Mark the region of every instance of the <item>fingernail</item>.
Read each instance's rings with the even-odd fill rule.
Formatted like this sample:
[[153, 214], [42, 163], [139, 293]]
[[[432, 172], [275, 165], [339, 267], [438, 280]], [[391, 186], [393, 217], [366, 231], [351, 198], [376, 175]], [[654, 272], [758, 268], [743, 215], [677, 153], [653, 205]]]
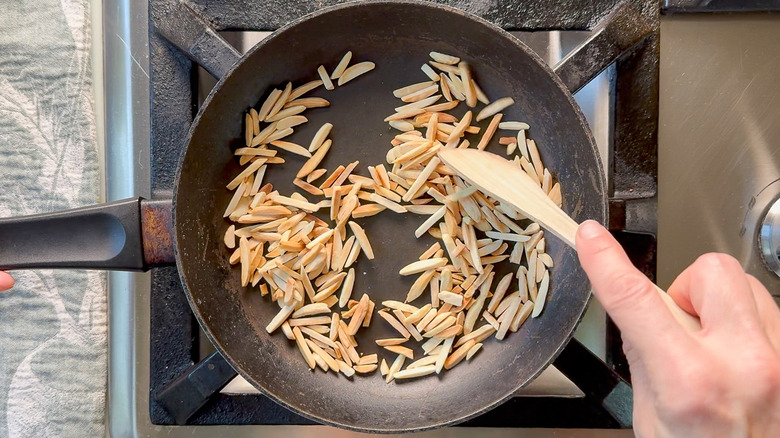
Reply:
[[587, 220], [580, 225], [578, 231], [579, 236], [586, 239], [592, 239], [596, 238], [600, 236], [604, 233], [605, 229], [597, 222], [592, 220]]

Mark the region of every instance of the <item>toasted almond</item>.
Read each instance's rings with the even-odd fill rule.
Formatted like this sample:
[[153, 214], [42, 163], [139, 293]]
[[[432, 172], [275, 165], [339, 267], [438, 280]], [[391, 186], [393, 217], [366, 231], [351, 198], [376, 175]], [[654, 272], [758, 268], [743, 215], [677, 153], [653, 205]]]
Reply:
[[[266, 121], [271, 122], [280, 121], [286, 118], [297, 115], [306, 110], [306, 107], [302, 105], [292, 106], [284, 109], [280, 111], [274, 115], [269, 117]], [[279, 131], [284, 131], [283, 129]]]
[[408, 379], [420, 377], [428, 375], [435, 373], [437, 369], [435, 365], [426, 365], [410, 369], [402, 370], [394, 373], [394, 378], [399, 380], [404, 379]]
[[294, 143], [283, 141], [278, 140], [276, 141], [272, 141], [270, 144], [293, 153], [309, 158], [313, 155], [305, 148], [301, 146]]
[[304, 116], [298, 115], [294, 115], [285, 118], [278, 121], [277, 126], [277, 130], [282, 130], [300, 125], [307, 122], [309, 120]]
[[406, 300], [407, 302], [411, 302], [417, 299], [422, 294], [433, 278], [435, 271], [431, 270], [425, 272], [419, 276], [410, 288], [407, 295]]
[[382, 305], [391, 309], [398, 310], [403, 312], [410, 313], [417, 312], [418, 308], [412, 305], [411, 305], [397, 301], [391, 300], [385, 300], [387, 301], [382, 301]]
[[331, 324], [331, 316], [317, 316], [315, 317], [310, 317], [290, 319], [288, 321], [291, 327], [304, 326], [316, 325], [323, 324]]
[[429, 61], [429, 64], [439, 70], [442, 71], [449, 73], [459, 73], [459, 70], [457, 66], [442, 63], [435, 61]]
[[369, 260], [374, 260], [374, 253], [367, 236], [363, 228], [353, 221], [349, 221], [349, 225], [353, 232], [361, 248]]
[[[274, 332], [278, 328], [286, 321], [293, 312], [295, 307], [294, 305], [284, 305], [277, 314], [269, 323], [266, 327], [266, 330], [269, 334]], [[291, 328], [294, 324], [290, 324]]]
[[389, 125], [395, 129], [396, 129], [403, 132], [411, 131], [415, 129], [414, 125], [410, 122], [405, 120], [394, 120], [389, 122]]
[[422, 82], [402, 87], [393, 91], [393, 95], [398, 98], [401, 98], [405, 96], [431, 86], [436, 83], [432, 81], [428, 81], [426, 82]]
[[224, 238], [224, 242], [227, 248], [232, 249], [236, 247], [235, 224], [231, 224], [226, 231]]
[[541, 313], [544, 307], [549, 287], [549, 271], [545, 270], [542, 280], [540, 284], [536, 299], [534, 301], [534, 305], [533, 312], [531, 316], [534, 318], [538, 317]]
[[341, 292], [339, 298], [339, 306], [343, 308], [349, 300], [351, 296], [354, 284], [355, 278], [355, 271], [352, 267], [348, 272], [347, 276], [343, 283]]
[[499, 129], [506, 130], [526, 130], [530, 129], [529, 125], [525, 122], [511, 121], [506, 121], [499, 124]]
[[448, 370], [452, 368], [461, 362], [466, 356], [469, 351], [476, 343], [474, 340], [470, 340], [455, 350], [445, 361], [444, 368]]
[[405, 338], [389, 338], [385, 339], [379, 339], [375, 341], [376, 345], [384, 347], [389, 346], [399, 345], [404, 343], [409, 340]]
[[439, 299], [454, 306], [461, 306], [463, 303], [463, 295], [458, 294], [446, 291], [439, 291]]
[[439, 94], [433, 94], [429, 96], [418, 100], [413, 100], [409, 103], [405, 105], [394, 108], [397, 113], [404, 113], [415, 110], [420, 109], [427, 111], [416, 116], [414, 121], [417, 123], [423, 123], [427, 121], [426, 117], [430, 117], [431, 113], [428, 109], [439, 100], [443, 97]]
[[296, 343], [303, 357], [310, 369], [314, 369], [316, 365], [315, 361], [309, 348], [299, 328], [297, 327], [293, 327], [292, 330]]
[[466, 102], [469, 107], [474, 108], [477, 103], [477, 97], [476, 92], [472, 78], [470, 69], [469, 65], [465, 62], [458, 63], [458, 67], [460, 71], [460, 76], [463, 84], [464, 94], [466, 98]]
[[478, 145], [477, 144], [477, 149], [484, 150], [492, 138], [502, 118], [502, 114], [496, 114], [491, 121], [488, 127], [485, 131]]
[[479, 112], [476, 118], [477, 122], [481, 121], [496, 114], [515, 103], [511, 97], [505, 97], [496, 100], [485, 107]]
[[296, 106], [303, 106], [308, 109], [313, 108], [317, 108], [326, 107], [330, 106], [330, 102], [324, 98], [318, 97], [309, 97], [305, 98], [299, 98], [289, 102], [285, 104], [285, 108], [288, 108]]
[[307, 338], [306, 342], [313, 353], [318, 356], [325, 361], [330, 368], [337, 372], [339, 371], [339, 366], [335, 359], [325, 352], [321, 347], [311, 340]]
[[382, 359], [381, 363], [380, 364], [380, 372], [382, 376], [386, 376], [387, 375], [389, 371], [389, 367], [385, 359]]
[[399, 273], [405, 276], [439, 268], [445, 266], [448, 260], [445, 258], [434, 258], [426, 260], [417, 261], [410, 264], [401, 269]]
[[376, 65], [372, 62], [367, 61], [355, 64], [346, 69], [343, 73], [338, 79], [338, 85], [340, 86], [374, 69]]
[[407, 358], [414, 359], [414, 354], [412, 349], [398, 345], [391, 346], [384, 346], [385, 349], [391, 352], [402, 355]]
[[405, 338], [407, 339], [411, 337], [411, 335], [407, 329], [397, 320], [388, 312], [383, 310], [378, 312], [379, 316], [386, 321], [397, 331]]
[[347, 68], [352, 57], [352, 51], [347, 51], [335, 68], [333, 72], [330, 76], [330, 79], [339, 79], [344, 73]]
[[310, 316], [325, 313], [330, 313], [328, 306], [323, 303], [315, 303], [306, 305], [297, 310], [292, 314], [292, 318], [298, 318]]
[[402, 101], [408, 103], [417, 102], [433, 95], [439, 91], [439, 85], [435, 83], [434, 84], [422, 89], [406, 95], [401, 98]]
[[401, 113], [396, 113], [385, 118], [384, 121], [387, 122], [395, 120], [399, 120], [408, 119], [417, 115], [425, 112], [425, 110], [420, 108], [416, 108], [414, 109], [410, 109], [405, 111]]
[[324, 83], [320, 80], [315, 80], [304, 84], [292, 90], [288, 98], [288, 101], [292, 101], [317, 88]]
[[403, 366], [406, 357], [402, 355], [398, 355], [395, 360], [390, 367], [387, 374], [386, 379], [386, 384], [392, 381], [396, 372], [400, 371]]
[[384, 211], [387, 208], [378, 204], [366, 204], [356, 208], [352, 212], [352, 218], [360, 218], [372, 216]]
[[324, 85], [327, 90], [332, 90], [335, 88], [324, 66], [320, 65], [317, 70], [317, 72]]
[[324, 158], [331, 146], [330, 140], [326, 140], [316, 151], [312, 157], [305, 163], [299, 171], [296, 176], [298, 178], [302, 178], [306, 176], [313, 171], [314, 171]]

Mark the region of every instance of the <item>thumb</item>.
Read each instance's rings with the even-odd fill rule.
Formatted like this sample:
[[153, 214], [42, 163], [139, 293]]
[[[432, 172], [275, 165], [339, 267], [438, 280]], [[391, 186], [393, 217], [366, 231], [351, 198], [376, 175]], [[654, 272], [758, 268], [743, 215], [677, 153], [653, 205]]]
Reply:
[[576, 246], [581, 264], [589, 278], [596, 296], [620, 330], [625, 339], [643, 355], [649, 350], [655, 352], [666, 348], [669, 341], [683, 336], [682, 328], [676, 322], [658, 294], [654, 285], [639, 271], [634, 267], [620, 245], [604, 227], [594, 221], [587, 221], [579, 226], [576, 237]]
[[12, 277], [8, 274], [4, 272], [0, 271], [0, 291], [8, 290], [9, 289], [14, 285], [14, 281]]

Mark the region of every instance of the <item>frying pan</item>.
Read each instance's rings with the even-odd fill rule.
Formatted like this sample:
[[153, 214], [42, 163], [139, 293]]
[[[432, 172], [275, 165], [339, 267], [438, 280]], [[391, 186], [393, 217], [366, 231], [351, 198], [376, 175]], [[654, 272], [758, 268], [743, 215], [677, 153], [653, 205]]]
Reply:
[[[377, 376], [347, 378], [308, 370], [294, 344], [280, 334], [268, 335], [263, 328], [279, 309], [255, 289], [241, 287], [238, 270], [230, 266], [222, 238], [228, 224], [221, 216], [232, 194], [224, 187], [241, 169], [231, 152], [243, 142], [243, 116], [249, 107], [258, 107], [270, 90], [291, 80], [298, 84], [317, 78], [315, 70], [321, 63], [331, 70], [347, 50], [353, 51], [353, 62], [372, 60], [377, 69], [333, 91], [318, 90], [312, 94], [330, 99], [331, 107], [306, 111], [309, 120], [290, 139], [306, 145], [321, 124], [331, 122], [333, 145], [323, 165], [329, 169], [358, 159], [363, 174], [367, 165], [381, 164], [394, 134], [383, 120], [399, 104], [390, 91], [401, 86], [427, 80], [419, 68], [432, 50], [459, 55], [473, 66], [477, 80], [490, 98], [513, 96], [516, 104], [504, 111], [506, 120], [523, 120], [531, 125], [530, 135], [538, 142], [543, 160], [563, 186], [563, 208], [578, 221], [590, 218], [604, 222], [606, 207], [605, 182], [594, 140], [570, 93], [538, 56], [511, 35], [481, 19], [446, 6], [409, 2], [370, 2], [330, 7], [283, 27], [254, 47], [216, 85], [195, 119], [179, 164], [172, 201], [133, 199], [76, 210], [0, 221], [0, 269], [43, 267], [142, 270], [175, 260], [192, 310], [215, 347], [244, 378], [277, 402], [315, 421], [355, 430], [386, 432], [415, 431], [458, 423], [496, 406], [532, 380], [556, 358], [570, 339], [587, 305], [590, 287], [573, 251], [550, 235], [547, 248], [555, 263], [545, 311], [502, 342], [488, 341], [476, 358], [438, 376], [387, 385]], [[402, 300], [413, 279], [398, 276], [399, 268], [416, 259], [434, 240], [428, 236], [415, 240], [412, 232], [426, 217], [388, 212], [358, 221], [366, 228], [375, 250], [376, 260], [359, 259], [354, 295], [369, 294], [376, 303], [389, 299]], [[283, 152], [286, 163], [270, 170], [266, 177], [283, 194], [296, 190], [291, 181], [304, 159]], [[392, 336], [392, 329], [379, 320], [357, 336], [362, 353], [377, 352], [373, 339]]]

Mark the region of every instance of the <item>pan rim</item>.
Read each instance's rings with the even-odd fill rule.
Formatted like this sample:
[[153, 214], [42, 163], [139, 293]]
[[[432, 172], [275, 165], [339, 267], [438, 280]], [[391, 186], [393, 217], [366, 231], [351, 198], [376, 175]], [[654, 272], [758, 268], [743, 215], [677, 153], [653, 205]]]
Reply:
[[[172, 200], [173, 242], [176, 264], [182, 286], [191, 309], [208, 339], [237, 372], [264, 395], [284, 407], [304, 417], [320, 424], [338, 427], [350, 431], [388, 434], [393, 433], [419, 432], [456, 425], [490, 411], [513, 397], [514, 393], [536, 379], [548, 366], [542, 367], [531, 375], [526, 381], [499, 397], [495, 401], [466, 414], [444, 421], [437, 421], [420, 427], [388, 428], [366, 428], [338, 422], [291, 405], [283, 400], [243, 370], [227, 352], [226, 348], [215, 338], [192, 295], [185, 276], [179, 252], [177, 217], [177, 198], [182, 170], [193, 135], [210, 103], [223, 87], [225, 83], [254, 53], [292, 28], [305, 21], [330, 13], [359, 6], [390, 5], [407, 5], [440, 10], [465, 17], [507, 39], [519, 50], [521, 50], [546, 72], [555, 85], [559, 88], [569, 103], [579, 124], [586, 136], [588, 145], [596, 158], [598, 185], [603, 196], [600, 205], [601, 223], [606, 224], [606, 210], [607, 204], [605, 175], [600, 155], [595, 140], [582, 111], [571, 93], [560, 78], [544, 60], [524, 43], [504, 29], [474, 14], [448, 5], [410, 0], [381, 0], [369, 2], [355, 0], [327, 7], [305, 15], [284, 25], [262, 40], [241, 57], [219, 80], [207, 97], [196, 115], [188, 132], [187, 143], [179, 158], [177, 165]], [[549, 359], [550, 366], [571, 340], [591, 301], [592, 294], [589, 294], [571, 329]]]

